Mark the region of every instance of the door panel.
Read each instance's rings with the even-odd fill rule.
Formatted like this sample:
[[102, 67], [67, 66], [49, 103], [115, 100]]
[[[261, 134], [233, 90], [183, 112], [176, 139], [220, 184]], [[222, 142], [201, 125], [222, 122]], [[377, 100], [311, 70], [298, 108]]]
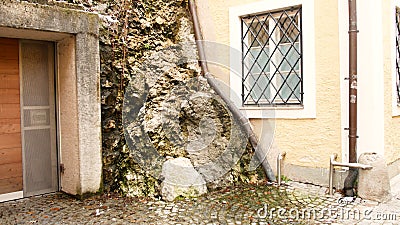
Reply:
[[20, 101], [20, 94], [18, 89], [0, 89], [0, 102], [2, 102], [4, 104], [15, 104], [19, 105]]
[[[22, 163], [20, 162], [16, 162], [18, 163], [11, 163], [0, 165], [0, 179], [8, 179], [16, 177], [15, 174], [22, 174]], [[19, 177], [18, 175], [17, 177]]]
[[21, 104], [22, 108], [22, 129], [24, 160], [24, 196], [29, 196], [51, 192], [58, 190], [57, 166], [56, 133], [55, 121], [54, 72], [54, 44], [50, 42], [28, 41], [21, 41], [21, 84], [22, 100]]
[[[23, 180], [22, 176], [18, 176], [20, 177], [8, 178], [4, 179], [0, 179], [0, 190], [2, 190], [3, 194], [8, 193], [10, 193], [18, 191], [22, 191], [23, 181]], [[22, 168], [22, 163], [21, 166]], [[22, 174], [22, 172], [20, 173]]]
[[1, 149], [0, 150], [0, 165], [8, 164], [13, 163], [18, 163], [22, 162], [21, 147], [17, 147], [19, 148]]
[[[14, 89], [19, 90], [20, 86], [19, 79], [19, 77], [14, 75], [8, 75], [11, 74], [15, 71], [13, 70], [8, 71], [1, 68], [1, 65], [0, 67], [0, 89]], [[5, 65], [4, 61], [0, 64], [4, 63]], [[18, 74], [19, 72], [17, 71], [16, 73]], [[19, 61], [15, 62], [18, 63], [18, 62]]]
[[14, 148], [20, 148], [21, 146], [21, 135], [18, 133], [12, 133], [10, 134], [6, 134], [0, 135], [0, 149], [5, 150], [11, 150]]
[[0, 135], [5, 134], [20, 133], [20, 118], [15, 118], [13, 119], [1, 119], [0, 122]]
[[22, 191], [23, 187], [22, 178], [23, 175], [22, 168], [21, 131], [20, 126], [21, 122], [20, 117], [20, 105], [19, 62], [19, 47], [18, 40], [14, 39], [0, 38], [0, 122], [0, 195], [3, 194], [13, 192]]

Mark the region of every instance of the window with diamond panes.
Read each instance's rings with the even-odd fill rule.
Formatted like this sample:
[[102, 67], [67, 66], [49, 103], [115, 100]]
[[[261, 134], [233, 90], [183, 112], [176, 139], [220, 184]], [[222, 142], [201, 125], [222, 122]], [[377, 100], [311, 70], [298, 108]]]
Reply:
[[302, 53], [301, 36], [301, 7], [293, 8], [256, 15], [242, 17], [242, 100], [244, 105], [301, 105], [303, 101]]
[[396, 78], [397, 96], [397, 102], [400, 103], [400, 10], [398, 7], [396, 10]]

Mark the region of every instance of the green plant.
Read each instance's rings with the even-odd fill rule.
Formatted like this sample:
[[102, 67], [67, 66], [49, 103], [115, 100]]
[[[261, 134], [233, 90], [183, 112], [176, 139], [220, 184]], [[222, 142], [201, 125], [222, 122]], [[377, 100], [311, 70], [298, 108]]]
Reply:
[[[286, 182], [290, 181], [292, 180], [284, 175], [281, 175], [281, 181]], [[278, 178], [277, 175], [276, 178]]]

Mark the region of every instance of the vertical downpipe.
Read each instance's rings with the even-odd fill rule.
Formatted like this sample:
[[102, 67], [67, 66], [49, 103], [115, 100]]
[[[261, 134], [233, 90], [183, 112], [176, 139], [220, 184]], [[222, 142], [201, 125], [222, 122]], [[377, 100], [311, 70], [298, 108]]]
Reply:
[[[357, 163], [357, 102], [358, 101], [357, 96], [357, 55], [357, 35], [358, 31], [357, 28], [357, 7], [356, 0], [348, 0], [349, 14], [349, 163]], [[345, 196], [353, 197], [355, 195], [354, 190], [354, 185], [356, 180], [358, 176], [358, 168], [350, 168], [349, 173], [344, 182], [344, 188]]]

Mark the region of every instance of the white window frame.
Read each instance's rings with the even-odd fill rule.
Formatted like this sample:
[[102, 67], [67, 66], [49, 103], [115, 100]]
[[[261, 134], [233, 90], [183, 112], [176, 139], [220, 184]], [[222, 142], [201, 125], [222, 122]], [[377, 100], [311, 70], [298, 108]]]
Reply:
[[[249, 118], [286, 118], [290, 119], [303, 118], [316, 118], [316, 94], [315, 59], [315, 39], [314, 6], [314, 0], [265, 0], [259, 2], [232, 7], [229, 10], [230, 42], [231, 51], [230, 54], [230, 75], [231, 99], [240, 110]], [[303, 105], [284, 105], [259, 107], [257, 106], [243, 106], [241, 97], [242, 85], [242, 65], [241, 50], [242, 46], [241, 39], [241, 17], [252, 14], [260, 14], [300, 5], [302, 8], [302, 35], [303, 85]]]
[[392, 75], [392, 116], [400, 116], [400, 104], [398, 103], [397, 88], [397, 76], [398, 78], [396, 67], [397, 54], [396, 53], [396, 38], [397, 34], [396, 25], [396, 9], [400, 7], [400, 0], [392, 0], [391, 3], [391, 22], [392, 20], [391, 29], [391, 53]]
[[[272, 50], [278, 46], [292, 45], [289, 43], [278, 43], [282, 37], [280, 37], [279, 32], [276, 27], [276, 22], [272, 18], [268, 18], [268, 33], [270, 42], [269, 45], [263, 46], [269, 49], [269, 54], [268, 56], [270, 59], [269, 71], [265, 70], [260, 73], [259, 76], [264, 73], [266, 76], [270, 76], [277, 70], [275, 66], [279, 64], [281, 60], [281, 57], [283, 57], [279, 51], [276, 51], [275, 54], [272, 54]], [[271, 105], [278, 104], [284, 102], [279, 97], [272, 102], [272, 96], [275, 96], [277, 93], [276, 88], [281, 88], [278, 84], [280, 78], [280, 74], [288, 76], [294, 76], [288, 73], [291, 71], [279, 70], [279, 74], [275, 74], [270, 83], [275, 87], [269, 90], [270, 94], [270, 98]], [[284, 12], [282, 9], [277, 11], [271, 12], [273, 17], [278, 20]], [[297, 63], [298, 69], [293, 72], [302, 75], [302, 59]], [[296, 6], [295, 9], [296, 12], [285, 11], [290, 16], [294, 16], [298, 10], [301, 10], [301, 6]], [[296, 105], [298, 106], [302, 104], [297, 102], [298, 100], [289, 99], [288, 104]], [[262, 46], [253, 47], [249, 45], [252, 45], [247, 42], [248, 50], [250, 53], [250, 49], [254, 49], [259, 48], [262, 52], [263, 48]], [[298, 22], [297, 26], [301, 28], [301, 12], [297, 14]], [[301, 33], [299, 38], [296, 42], [299, 46], [298, 48], [301, 52]], [[260, 104], [268, 105], [266, 100], [260, 100]], [[247, 103], [242, 104], [251, 104], [252, 100], [247, 100]], [[275, 29], [275, 32], [271, 33], [271, 29]], [[250, 71], [246, 70], [244, 74], [246, 74]], [[243, 82], [248, 84], [249, 80]], [[299, 90], [302, 91], [301, 89], [302, 85], [300, 85]], [[246, 27], [242, 27], [246, 30], [249, 29]], [[299, 96], [301, 100], [301, 92]], [[252, 95], [249, 93], [244, 93], [247, 94]], [[248, 20], [253, 20], [251, 19], [245, 19]], [[246, 35], [249, 36], [249, 34]]]

